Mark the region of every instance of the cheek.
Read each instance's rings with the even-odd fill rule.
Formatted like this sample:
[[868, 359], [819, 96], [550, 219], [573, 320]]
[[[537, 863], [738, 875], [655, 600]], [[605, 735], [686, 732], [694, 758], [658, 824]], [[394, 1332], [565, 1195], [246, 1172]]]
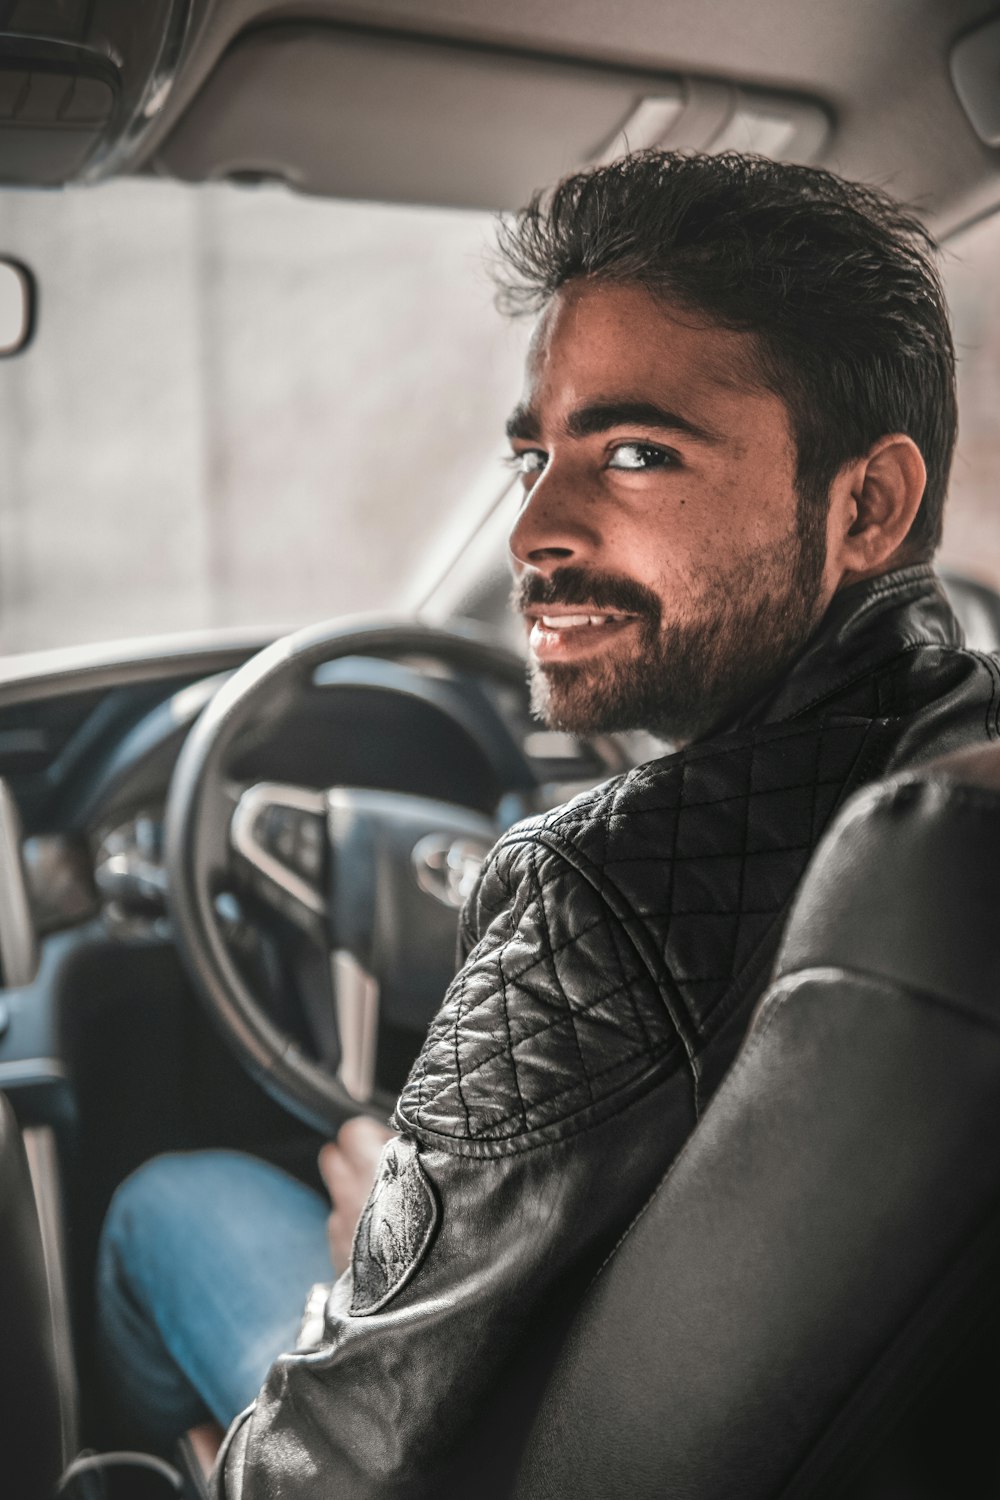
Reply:
[[679, 624], [694, 623], [709, 614], [713, 617], [724, 600], [735, 602], [758, 585], [764, 591], [777, 587], [798, 548], [794, 496], [783, 507], [761, 499], [759, 504], [736, 486], [720, 488], [713, 505], [695, 510], [691, 500], [681, 512], [681, 518], [664, 533], [664, 543], [655, 546], [650, 536], [638, 565], [644, 569], [643, 578], [662, 600], [664, 620]]
[[643, 585], [659, 599], [663, 622], [682, 623], [697, 616], [701, 598], [711, 588], [721, 555], [708, 527], [688, 523], [684, 509], [674, 505], [660, 515], [650, 514], [646, 524], [628, 537], [627, 548], [622, 544], [612, 564], [614, 570]]
[[721, 527], [755, 547], [786, 537], [794, 529], [797, 509], [796, 474], [797, 457], [783, 408], [775, 413], [773, 400], [768, 398], [739, 422], [739, 435], [734, 431], [721, 462], [715, 454], [705, 474], [707, 499], [715, 511]]
[[639, 525], [618, 524], [606, 532], [605, 564], [608, 569], [644, 585], [662, 595], [664, 586], [677, 586], [698, 566], [702, 548], [694, 545], [684, 526], [678, 523], [665, 509], [663, 513], [650, 512]]
[[601, 530], [606, 566], [653, 587], [663, 597], [672, 592], [695, 597], [755, 555], [765, 555], [769, 549], [783, 550], [796, 532], [797, 497], [792, 484], [787, 455], [783, 453], [779, 464], [768, 451], [749, 447], [712, 469], [674, 471], [646, 490], [622, 491], [604, 498]]
[[677, 490], [643, 505], [642, 514], [608, 527], [609, 543], [632, 575], [654, 586], [658, 581], [690, 588], [702, 574], [712, 571], [733, 545], [732, 528], [727, 519], [728, 506], [723, 498]]
[[764, 551], [769, 547], [783, 547], [797, 532], [797, 496], [785, 464], [756, 467], [748, 463], [734, 467], [703, 495], [704, 504], [691, 526], [692, 546], [701, 546], [703, 554], [713, 551], [722, 558], [736, 559]]

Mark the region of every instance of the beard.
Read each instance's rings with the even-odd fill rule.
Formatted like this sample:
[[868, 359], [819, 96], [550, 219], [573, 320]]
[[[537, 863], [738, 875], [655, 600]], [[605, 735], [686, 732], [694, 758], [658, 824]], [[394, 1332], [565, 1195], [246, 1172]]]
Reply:
[[820, 588], [825, 561], [825, 515], [820, 507], [801, 506], [796, 529], [782, 544], [752, 549], [705, 583], [684, 620], [664, 620], [662, 599], [650, 588], [622, 576], [567, 566], [546, 577], [526, 575], [515, 589], [512, 602], [519, 611], [531, 605], [582, 605], [636, 616], [626, 650], [616, 650], [614, 642], [592, 660], [569, 663], [530, 664], [532, 711], [550, 727], [577, 735], [644, 729], [675, 744], [688, 743], [724, 725], [771, 687], [806, 643], [822, 616]]

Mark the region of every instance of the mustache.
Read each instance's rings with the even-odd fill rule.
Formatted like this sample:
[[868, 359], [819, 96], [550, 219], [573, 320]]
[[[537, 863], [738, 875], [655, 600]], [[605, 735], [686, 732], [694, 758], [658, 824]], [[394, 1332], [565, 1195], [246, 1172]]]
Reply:
[[661, 614], [661, 602], [653, 590], [634, 580], [620, 575], [567, 566], [556, 570], [547, 577], [537, 572], [528, 572], [514, 585], [510, 601], [512, 609], [522, 613], [529, 608], [551, 605], [588, 605], [597, 612], [620, 613], [646, 617], [658, 621]]

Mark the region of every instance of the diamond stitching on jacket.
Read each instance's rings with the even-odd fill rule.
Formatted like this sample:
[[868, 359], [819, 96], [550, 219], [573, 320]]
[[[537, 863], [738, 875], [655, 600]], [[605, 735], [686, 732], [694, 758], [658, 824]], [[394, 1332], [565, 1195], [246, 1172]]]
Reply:
[[[462, 929], [476, 940], [439, 1013], [400, 1100], [400, 1116], [408, 1125], [447, 1137], [493, 1141], [526, 1134], [587, 1111], [680, 1047], [702, 1045], [742, 969], [786, 909], [816, 840], [832, 814], [870, 726], [857, 719], [807, 728], [781, 726], [656, 761], [506, 835], [490, 858]], [[679, 1000], [678, 1027], [670, 1019], [667, 995]]]
[[[656, 992], [635, 955], [627, 971], [583, 997], [570, 998], [549, 957], [580, 954], [592, 937], [607, 950], [607, 916], [590, 908], [587, 918], [556, 944], [539, 921], [537, 940], [544, 951], [509, 968], [511, 935], [506, 914], [472, 952], [461, 977], [434, 1023], [400, 1105], [404, 1112], [416, 1086], [413, 1123], [473, 1137], [487, 1135], [517, 1118], [525, 1130], [547, 1124], [553, 1104], [577, 1093], [589, 1104], [595, 1077], [627, 1076], [637, 1061], [648, 1066], [649, 1048], [646, 1034], [633, 1023], [623, 1026], [620, 1001], [630, 987], [646, 984], [648, 1003], [658, 1004]], [[540, 891], [550, 888], [557, 879], [575, 881], [575, 873], [556, 856], [534, 852], [555, 866], [524, 904], [528, 912], [537, 906]], [[659, 1047], [661, 1055], [677, 1043], [661, 1023]], [[518, 982], [529, 975], [534, 982], [528, 991]], [[470, 1091], [476, 1093], [477, 1107], [469, 1106]], [[510, 996], [516, 988], [519, 1002], [515, 1009]]]
[[[577, 1027], [573, 1005], [568, 996], [560, 976], [559, 965], [554, 962], [554, 949], [550, 924], [543, 897], [538, 868], [538, 849], [536, 845], [529, 853], [529, 864], [533, 880], [542, 932], [547, 953], [552, 965], [552, 972], [568, 1017], [569, 1027], [577, 1053], [581, 1073], [592, 1101], [593, 1089]], [[535, 1032], [531, 1035], [533, 1041], [539, 1034]], [[621, 986], [614, 993], [620, 992]], [[514, 1070], [516, 1076], [516, 1060]]]

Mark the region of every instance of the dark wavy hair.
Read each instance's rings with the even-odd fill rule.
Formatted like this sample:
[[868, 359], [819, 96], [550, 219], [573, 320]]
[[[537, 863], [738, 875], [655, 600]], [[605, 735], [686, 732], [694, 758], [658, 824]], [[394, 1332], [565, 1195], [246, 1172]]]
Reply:
[[930, 558], [940, 541], [943, 507], [957, 430], [954, 350], [933, 239], [914, 214], [877, 189], [847, 182], [824, 170], [733, 153], [706, 155], [648, 150], [567, 178], [550, 192], [539, 192], [518, 215], [499, 224], [498, 303], [508, 313], [539, 310], [565, 283], [581, 278], [637, 284], [723, 327], [754, 335], [754, 379], [786, 403], [797, 448], [797, 486], [801, 507], [825, 506], [832, 480], [843, 465], [864, 455], [878, 438], [895, 431], [908, 434], [920, 449], [928, 471], [925, 493], [905, 545], [911, 560]]

